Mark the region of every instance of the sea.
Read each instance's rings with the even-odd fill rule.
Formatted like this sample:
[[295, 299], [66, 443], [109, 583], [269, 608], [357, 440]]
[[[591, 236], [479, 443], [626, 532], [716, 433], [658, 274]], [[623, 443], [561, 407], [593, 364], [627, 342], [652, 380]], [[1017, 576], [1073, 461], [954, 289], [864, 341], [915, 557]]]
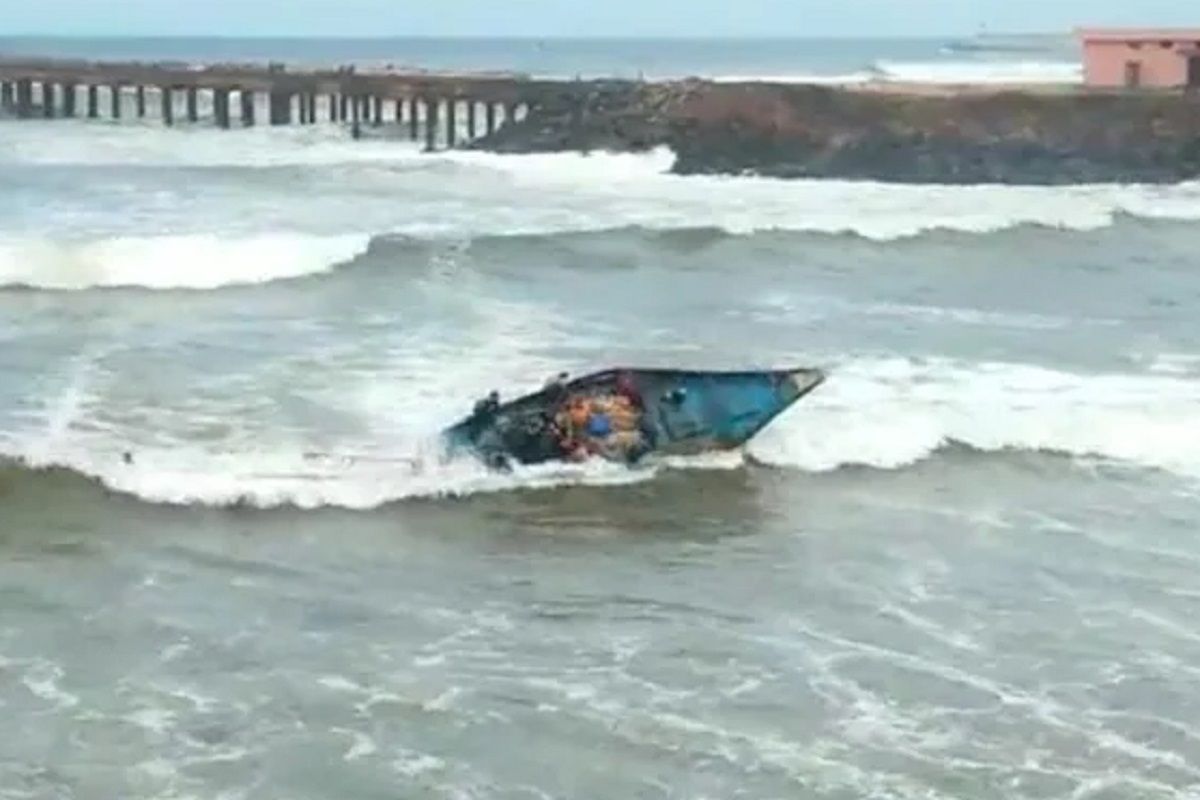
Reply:
[[[123, 120], [0, 120], [0, 797], [4, 800], [346, 800], [350, 798], [778, 800], [1186, 800], [1200, 793], [1200, 185], [952, 186], [670, 175], [673, 153], [502, 155], [463, 150], [423, 151], [388, 124], [355, 141], [341, 125], [215, 129], [210, 119], [168, 127], [126, 115]], [[986, 47], [935, 41], [3, 40], [0, 51], [91, 58], [387, 63], [547, 74], [744, 77], [810, 80], [885, 74], [899, 80], [1073, 79], [1070, 41]], [[736, 369], [819, 365], [829, 379], [738, 452], [620, 467], [597, 463], [520, 468], [506, 475], [440, 456], [436, 434], [492, 388], [511, 399], [563, 370], [575, 375], [612, 365]]]

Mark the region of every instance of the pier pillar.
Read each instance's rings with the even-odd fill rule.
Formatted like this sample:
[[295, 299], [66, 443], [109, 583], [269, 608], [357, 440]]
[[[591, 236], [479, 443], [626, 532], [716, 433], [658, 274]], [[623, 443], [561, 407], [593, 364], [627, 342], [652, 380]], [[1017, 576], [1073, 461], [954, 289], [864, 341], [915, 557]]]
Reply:
[[53, 118], [55, 115], [55, 97], [56, 93], [54, 83], [42, 82], [41, 86], [42, 94], [42, 109], [44, 118]]
[[572, 103], [571, 112], [571, 126], [573, 132], [577, 132], [582, 128], [586, 114], [585, 101], [583, 98], [578, 98]]
[[218, 88], [213, 91], [213, 112], [215, 121], [218, 127], [225, 129], [230, 128], [230, 90], [226, 88]]
[[505, 105], [505, 124], [510, 124], [516, 121], [518, 105], [517, 103], [509, 103]]
[[374, 126], [378, 127], [382, 125], [383, 121], [383, 98], [378, 96], [377, 96], [373, 98], [374, 111], [373, 109], [373, 118], [372, 122]]
[[467, 135], [469, 140], [474, 140], [477, 135], [477, 106], [476, 102], [473, 98], [467, 100]]
[[93, 119], [98, 118], [99, 114], [99, 94], [97, 85], [87, 85], [87, 114], [88, 118]]
[[338, 96], [339, 120], [344, 121], [350, 117], [349, 104], [350, 106], [350, 98], [348, 94], [343, 93]]
[[315, 124], [317, 120], [318, 94], [314, 92], [308, 94], [309, 110], [309, 124]]
[[489, 136], [495, 132], [496, 128], [496, 104], [491, 101], [487, 101], [485, 105], [485, 135]]
[[32, 117], [32, 81], [29, 79], [19, 79], [16, 84], [16, 110], [18, 118], [26, 119]]
[[72, 118], [76, 115], [77, 92], [78, 87], [74, 84], [64, 83], [61, 87], [63, 94], [63, 115], [68, 118]]
[[330, 94], [328, 100], [328, 114], [330, 122], [338, 122], [340, 119], [339, 113], [340, 107], [339, 95], [335, 94]]
[[290, 93], [277, 91], [273, 91], [268, 94], [269, 100], [269, 123], [272, 125], [286, 125], [291, 123], [292, 97]]
[[136, 101], [136, 110], [138, 118], [144, 118], [146, 114], [145, 87], [141, 85], [137, 85], [135, 93]]
[[401, 125], [404, 119], [404, 99], [396, 99], [394, 103], [394, 120], [397, 125]]
[[240, 101], [241, 119], [243, 126], [253, 126], [255, 123], [255, 109], [254, 92], [244, 89], [240, 91]]
[[437, 97], [431, 100], [426, 100], [426, 128], [425, 132], [426, 144], [426, 150], [431, 152], [436, 149], [436, 138], [437, 130], [439, 105], [440, 101]]
[[161, 112], [163, 124], [169, 126], [173, 125], [173, 91], [171, 87], [163, 86], [160, 89]]
[[111, 115], [113, 119], [120, 119], [122, 111], [121, 102], [121, 87], [118, 85], [112, 85], [110, 88], [110, 93]]
[[198, 122], [198, 91], [196, 87], [188, 87], [186, 91], [186, 106], [187, 118], [189, 122], [194, 123]]
[[414, 96], [409, 98], [409, 114], [408, 118], [410, 137], [412, 141], [417, 141], [419, 137], [419, 102], [417, 97]]
[[19, 79], [16, 84], [16, 111], [18, 118], [27, 118], [32, 116], [32, 82], [27, 79]]
[[451, 98], [447, 100], [447, 110], [446, 143], [447, 149], [453, 149], [456, 145], [457, 123], [456, 117], [458, 102], [457, 98]]
[[4, 81], [0, 83], [0, 109], [5, 110], [11, 110], [15, 104], [15, 94], [13, 84], [7, 81]]

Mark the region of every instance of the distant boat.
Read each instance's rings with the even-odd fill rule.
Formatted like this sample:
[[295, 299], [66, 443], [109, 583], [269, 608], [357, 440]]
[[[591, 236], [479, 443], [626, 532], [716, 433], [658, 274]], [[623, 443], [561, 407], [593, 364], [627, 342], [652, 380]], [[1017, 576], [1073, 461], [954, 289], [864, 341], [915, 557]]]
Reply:
[[570, 381], [558, 380], [538, 391], [502, 404], [495, 393], [479, 403], [472, 414], [442, 432], [450, 453], [470, 453], [492, 467], [506, 469], [513, 465], [578, 460], [591, 456], [631, 464], [649, 455], [691, 455], [739, 448], [791, 405], [824, 382], [825, 373], [815, 367], [758, 371], [706, 371], [667, 369], [611, 369], [589, 374]]
[[950, 42], [943, 47], [944, 52], [951, 53], [1039, 53], [1046, 52], [1047, 48], [1030, 44], [995, 44], [962, 41], [958, 42]]
[[1045, 34], [1002, 34], [981, 33], [969, 38], [952, 40], [943, 46], [944, 52], [977, 53], [1043, 53], [1053, 50], [1061, 37]]

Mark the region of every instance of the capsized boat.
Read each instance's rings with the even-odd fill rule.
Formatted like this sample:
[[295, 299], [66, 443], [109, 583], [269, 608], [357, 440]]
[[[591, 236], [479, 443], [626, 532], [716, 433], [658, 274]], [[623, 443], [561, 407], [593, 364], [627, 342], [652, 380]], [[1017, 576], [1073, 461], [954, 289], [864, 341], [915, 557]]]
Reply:
[[502, 404], [495, 392], [477, 404], [472, 414], [442, 432], [451, 454], [469, 452], [495, 468], [509, 468], [513, 462], [524, 464], [578, 460], [592, 455], [632, 464], [650, 453], [661, 455], [690, 455], [739, 448], [787, 408], [822, 384], [827, 376], [818, 368], [754, 371], [707, 371], [672, 369], [610, 369], [589, 374], [568, 381], [561, 375], [542, 389]]

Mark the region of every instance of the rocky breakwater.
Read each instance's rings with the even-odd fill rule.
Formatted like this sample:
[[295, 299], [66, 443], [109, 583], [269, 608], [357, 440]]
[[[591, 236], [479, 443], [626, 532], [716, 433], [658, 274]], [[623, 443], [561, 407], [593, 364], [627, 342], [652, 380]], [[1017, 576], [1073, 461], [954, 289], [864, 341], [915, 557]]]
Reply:
[[1100, 182], [1172, 182], [1200, 177], [1200, 92], [1090, 92], [1077, 88], [951, 89], [928, 87], [843, 87], [692, 81], [649, 83], [609, 82], [568, 84], [540, 99], [525, 119], [477, 142], [476, 147], [503, 152], [538, 152], [572, 150], [636, 151], [667, 145], [677, 154], [673, 170], [681, 174], [753, 174], [792, 178], [812, 177], [885, 180], [897, 182], [1046, 184]]

